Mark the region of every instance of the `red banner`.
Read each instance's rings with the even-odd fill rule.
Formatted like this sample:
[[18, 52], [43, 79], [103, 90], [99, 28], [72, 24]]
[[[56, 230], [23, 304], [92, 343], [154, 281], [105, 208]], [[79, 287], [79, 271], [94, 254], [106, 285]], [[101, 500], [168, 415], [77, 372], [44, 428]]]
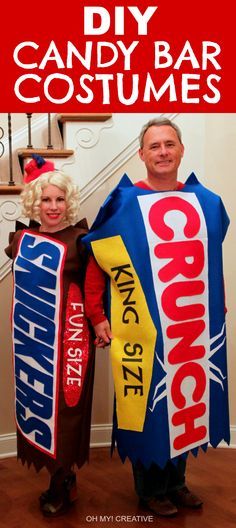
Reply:
[[233, 31], [234, 18], [232, 0], [220, 8], [211, 0], [192, 3], [186, 0], [170, 3], [163, 0], [130, 2], [119, 1], [113, 2], [101, 0], [97, 6], [92, 1], [79, 2], [71, 0], [64, 5], [64, 9], [43, 0], [38, 7], [27, 1], [14, 5], [14, 14], [11, 3], [5, 4], [1, 19], [1, 36], [0, 67], [1, 71], [0, 112], [146, 112], [156, 113], [169, 112], [236, 112], [236, 99], [234, 95], [233, 70], [234, 44]]

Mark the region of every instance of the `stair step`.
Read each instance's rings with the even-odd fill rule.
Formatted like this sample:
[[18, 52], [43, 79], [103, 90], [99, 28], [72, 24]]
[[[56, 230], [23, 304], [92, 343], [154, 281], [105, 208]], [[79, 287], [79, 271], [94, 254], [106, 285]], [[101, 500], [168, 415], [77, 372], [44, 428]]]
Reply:
[[104, 122], [108, 120], [112, 117], [112, 113], [62, 113], [64, 114], [59, 114], [57, 117], [58, 124], [62, 139], [63, 141], [64, 131], [64, 126], [63, 128], [64, 123], [75, 122]]
[[64, 114], [59, 114], [57, 118], [60, 123], [71, 122], [76, 122], [86, 121], [90, 122], [92, 121], [97, 122], [101, 122], [106, 121], [112, 117], [112, 113], [98, 113], [100, 114], [94, 113], [66, 113]]
[[21, 148], [16, 151], [19, 157], [23, 159], [28, 158], [32, 156], [32, 154], [37, 154], [45, 158], [66, 158], [74, 154], [74, 150], [70, 149], [55, 149], [29, 148]]
[[28, 148], [25, 148], [21, 149], [17, 149], [16, 152], [18, 156], [20, 165], [23, 174], [24, 170], [24, 159], [32, 157], [32, 154], [36, 154], [41, 156], [44, 158], [67, 158], [73, 155], [74, 154], [74, 150], [70, 149], [51, 149], [31, 148], [33, 149]]
[[23, 185], [17, 185], [19, 184], [13, 185], [7, 185], [3, 184], [5, 185], [0, 185], [0, 195], [15, 194], [13, 195], [20, 194], [23, 189]]

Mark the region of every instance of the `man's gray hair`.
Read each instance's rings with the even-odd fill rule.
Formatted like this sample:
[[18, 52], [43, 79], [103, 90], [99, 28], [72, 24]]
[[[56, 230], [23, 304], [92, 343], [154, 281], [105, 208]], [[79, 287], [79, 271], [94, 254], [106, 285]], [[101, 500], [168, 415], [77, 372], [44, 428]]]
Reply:
[[175, 130], [179, 140], [182, 145], [182, 137], [180, 129], [177, 125], [167, 118], [163, 118], [161, 117], [159, 118], [154, 118], [150, 120], [143, 126], [140, 134], [139, 137], [140, 148], [143, 148], [143, 144], [144, 136], [148, 129], [153, 126], [159, 127], [160, 126], [166, 126], [166, 125], [171, 127]]

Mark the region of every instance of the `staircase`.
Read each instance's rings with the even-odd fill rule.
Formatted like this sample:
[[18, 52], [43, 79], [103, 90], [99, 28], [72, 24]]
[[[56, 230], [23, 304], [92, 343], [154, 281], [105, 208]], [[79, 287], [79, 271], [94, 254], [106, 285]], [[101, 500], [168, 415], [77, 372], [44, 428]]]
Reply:
[[[34, 148], [31, 142], [31, 135], [32, 129], [31, 118], [32, 114], [26, 114], [29, 121], [28, 124], [28, 146], [17, 148], [12, 155], [12, 137], [9, 137], [9, 162], [11, 171], [10, 179], [8, 184], [2, 183], [0, 186], [0, 194], [19, 194], [22, 189], [22, 181], [25, 165], [33, 155], [31, 154], [37, 154], [55, 161], [59, 159], [61, 160], [69, 158], [74, 155], [74, 150], [69, 148], [64, 148], [65, 136], [65, 132], [66, 124], [69, 123], [104, 122], [108, 120], [112, 117], [112, 114], [88, 114], [90, 113], [82, 114], [71, 113], [73, 114], [62, 114], [55, 116], [54, 123], [54, 132], [56, 127], [59, 130], [61, 147], [55, 149], [51, 143], [51, 116], [48, 122], [48, 144], [47, 148], [40, 147]], [[20, 168], [21, 174], [14, 175], [12, 172], [13, 161], [10, 157], [18, 158], [18, 165]], [[8, 135], [12, 136], [11, 125], [8, 128]], [[1, 126], [1, 135], [0, 139], [2, 139], [4, 133]], [[6, 147], [3, 144], [3, 153]], [[1, 180], [3, 180], [2, 175], [1, 176]]]
[[[143, 124], [153, 117], [153, 114], [51, 114], [52, 128], [52, 138], [48, 136], [48, 114], [37, 114], [32, 123], [32, 140], [28, 136], [28, 146], [21, 147], [27, 142], [28, 129], [26, 125], [18, 129], [12, 136], [12, 176], [9, 182], [8, 153], [8, 142], [6, 137], [2, 138], [0, 133], [0, 157], [2, 142], [5, 150], [4, 154], [0, 159], [0, 241], [1, 248], [0, 255], [0, 281], [10, 272], [11, 265], [3, 250], [7, 245], [9, 232], [14, 231], [16, 219], [27, 223], [26, 219], [21, 217], [21, 210], [19, 196], [22, 189], [24, 166], [35, 152], [55, 162], [56, 168], [71, 176], [80, 189], [81, 217], [86, 216], [90, 226], [93, 221], [100, 206], [126, 171], [132, 181], [145, 177], [145, 169], [138, 159], [137, 153], [139, 145], [138, 136]], [[6, 118], [7, 114], [0, 114], [0, 127], [2, 115]], [[14, 118], [19, 119], [19, 114], [13, 114]], [[169, 114], [165, 116], [173, 119], [174, 115]], [[26, 118], [26, 114], [21, 114], [22, 117]]]

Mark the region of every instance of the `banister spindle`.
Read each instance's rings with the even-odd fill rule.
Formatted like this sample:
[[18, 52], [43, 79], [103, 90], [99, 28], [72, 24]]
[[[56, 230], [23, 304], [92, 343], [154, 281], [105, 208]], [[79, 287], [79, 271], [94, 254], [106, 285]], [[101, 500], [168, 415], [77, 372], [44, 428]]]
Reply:
[[12, 114], [8, 113], [8, 136], [9, 154], [9, 180], [8, 185], [10, 186], [14, 186], [15, 184], [14, 180], [13, 179], [13, 173], [12, 154], [12, 132], [11, 119], [11, 115]]
[[51, 115], [52, 114], [48, 113], [48, 142], [47, 149], [53, 149], [53, 146], [51, 140]]
[[1, 140], [2, 139], [4, 135], [4, 131], [2, 127], [0, 127], [0, 159], [3, 155], [5, 150], [4, 145]]
[[32, 113], [26, 113], [26, 114], [28, 121], [28, 143], [27, 148], [32, 149], [33, 147], [31, 137], [31, 125]]

